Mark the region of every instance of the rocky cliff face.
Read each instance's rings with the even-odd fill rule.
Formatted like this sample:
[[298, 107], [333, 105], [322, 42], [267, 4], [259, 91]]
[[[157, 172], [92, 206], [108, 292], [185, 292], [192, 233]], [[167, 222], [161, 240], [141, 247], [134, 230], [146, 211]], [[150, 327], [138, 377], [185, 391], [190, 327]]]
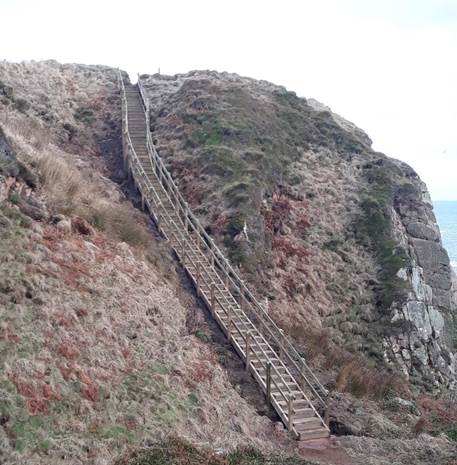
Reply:
[[451, 281], [451, 269], [448, 255], [442, 245], [439, 231], [433, 211], [432, 204], [425, 185], [417, 179], [415, 195], [400, 195], [395, 198], [393, 214], [394, 220], [394, 235], [408, 253], [408, 264], [400, 269], [397, 274], [408, 286], [407, 298], [393, 303], [394, 312], [391, 322], [394, 327], [398, 326], [405, 329], [395, 331], [386, 338], [386, 345], [391, 349], [404, 372], [416, 375], [416, 379], [424, 379], [437, 385], [448, 385], [455, 388], [455, 314], [456, 310]]
[[142, 76], [152, 104], [152, 129], [159, 149], [188, 200], [212, 234], [255, 287], [278, 324], [291, 334], [310, 358], [314, 349], [308, 341], [310, 332], [316, 336], [326, 334], [337, 346], [400, 369], [408, 377], [429, 387], [452, 387], [455, 379], [454, 345], [455, 303], [451, 295], [450, 268], [425, 186], [411, 168], [372, 150], [370, 138], [361, 130], [315, 101], [302, 99], [280, 87], [231, 74], [201, 71], [175, 76]]

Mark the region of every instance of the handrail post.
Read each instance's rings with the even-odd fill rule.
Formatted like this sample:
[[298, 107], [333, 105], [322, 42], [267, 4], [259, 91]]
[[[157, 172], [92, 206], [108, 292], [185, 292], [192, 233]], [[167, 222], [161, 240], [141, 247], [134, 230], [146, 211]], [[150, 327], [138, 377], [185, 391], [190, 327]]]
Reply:
[[197, 290], [197, 294], [200, 298], [200, 262], [201, 261], [197, 260], [197, 264], [196, 266], [197, 270], [196, 281]]
[[230, 309], [229, 308], [228, 317], [227, 331], [228, 337], [228, 341], [231, 342], [231, 333], [232, 317]]
[[249, 371], [250, 363], [250, 341], [251, 333], [249, 330], [246, 334], [246, 338], [245, 340], [246, 344], [245, 348], [246, 360], [246, 371]]
[[292, 431], [293, 425], [293, 396], [290, 394], [288, 398], [288, 430], [289, 432]]
[[183, 238], [182, 243], [182, 253], [181, 262], [183, 267], [185, 267], [186, 261], [186, 250], [185, 241]]
[[211, 306], [211, 312], [214, 318], [215, 312], [215, 284], [213, 280], [211, 283], [211, 303], [210, 308]]
[[185, 231], [188, 232], [189, 226], [189, 219], [188, 210], [186, 207], [185, 216]]
[[328, 401], [327, 401], [324, 406], [324, 422], [327, 427], [331, 426], [330, 425], [330, 406]]
[[269, 361], [267, 362], [266, 371], [266, 392], [267, 404], [270, 405], [271, 405], [271, 362]]

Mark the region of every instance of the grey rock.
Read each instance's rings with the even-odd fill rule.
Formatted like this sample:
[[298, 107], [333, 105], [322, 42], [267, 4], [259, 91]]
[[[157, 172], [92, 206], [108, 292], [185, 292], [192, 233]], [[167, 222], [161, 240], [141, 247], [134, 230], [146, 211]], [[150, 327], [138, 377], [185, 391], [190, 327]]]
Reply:
[[419, 264], [423, 268], [425, 281], [434, 288], [436, 287], [440, 289], [447, 290], [451, 289], [450, 270], [450, 264], [448, 255], [445, 249], [439, 243], [415, 238], [411, 240], [413, 244]]
[[0, 126], [0, 173], [6, 176], [10, 176], [17, 177], [19, 173], [19, 167], [17, 161], [16, 156], [13, 151], [7, 140], [5, 134]]
[[450, 292], [446, 290], [436, 288], [433, 292], [432, 302], [431, 302], [433, 306], [440, 308], [442, 308], [448, 311], [450, 311], [452, 307], [452, 297]]
[[438, 229], [436, 227], [432, 227], [425, 224], [414, 221], [407, 224], [406, 228], [408, 232], [412, 237], [427, 240], [435, 241], [439, 241], [439, 237], [440, 238]]

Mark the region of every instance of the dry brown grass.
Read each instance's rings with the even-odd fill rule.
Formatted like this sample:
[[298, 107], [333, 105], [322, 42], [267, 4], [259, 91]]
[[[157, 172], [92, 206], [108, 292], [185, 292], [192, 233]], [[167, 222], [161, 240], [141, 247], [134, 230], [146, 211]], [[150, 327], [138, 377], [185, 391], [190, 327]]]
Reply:
[[364, 397], [371, 398], [375, 400], [383, 400], [390, 392], [400, 392], [403, 387], [398, 374], [382, 369], [370, 366], [361, 358], [354, 357], [353, 360], [349, 359], [340, 369], [336, 379], [335, 389], [340, 392], [349, 392], [357, 397]]
[[419, 407], [422, 415], [414, 427], [414, 432], [418, 432], [437, 433], [441, 431], [445, 431], [452, 440], [457, 440], [457, 403], [451, 400], [440, 398], [436, 398], [426, 395], [420, 395], [417, 401]]
[[88, 181], [84, 180], [78, 170], [65, 161], [51, 154], [36, 157], [34, 163], [40, 175], [43, 190], [51, 213], [83, 218], [91, 225], [104, 232], [114, 239], [127, 243], [135, 247], [145, 248], [151, 244], [150, 233], [147, 229], [144, 217], [129, 204], [120, 204], [107, 199], [103, 199], [103, 192], [96, 186]]
[[92, 204], [87, 219], [96, 227], [106, 232], [113, 237], [121, 241], [136, 247], [145, 247], [151, 244], [151, 235], [146, 226], [144, 216], [137, 211], [129, 204], [116, 204], [106, 201], [99, 201]]
[[311, 364], [327, 373], [333, 373], [334, 389], [340, 392], [348, 392], [359, 398], [367, 398], [375, 400], [381, 400], [391, 393], [408, 397], [409, 395], [406, 381], [400, 373], [371, 363], [361, 355], [356, 355], [341, 347], [336, 346], [329, 331], [323, 330], [308, 331], [305, 336], [299, 327], [294, 327], [288, 331], [305, 349], [306, 358]]
[[38, 170], [41, 179], [42, 185], [45, 191], [48, 205], [54, 214], [60, 213], [70, 215], [80, 213], [90, 202], [91, 190], [87, 184], [82, 178], [80, 173], [65, 162], [55, 156], [49, 155], [39, 156], [34, 160], [34, 164]]

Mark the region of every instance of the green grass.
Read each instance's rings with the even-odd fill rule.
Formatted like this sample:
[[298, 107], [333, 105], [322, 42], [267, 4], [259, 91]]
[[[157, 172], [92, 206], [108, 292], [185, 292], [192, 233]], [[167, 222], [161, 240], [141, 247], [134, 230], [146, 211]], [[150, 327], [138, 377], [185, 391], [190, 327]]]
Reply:
[[445, 431], [445, 432], [449, 439], [455, 442], [457, 442], [457, 425], [456, 425]]
[[13, 430], [15, 434], [15, 449], [20, 452], [24, 451], [26, 449], [32, 449], [47, 450], [50, 446], [50, 442], [48, 438], [49, 435], [52, 430], [49, 417], [41, 416], [32, 416], [23, 421], [19, 421], [14, 424]]
[[210, 341], [210, 336], [203, 331], [202, 330], [198, 330], [195, 332], [195, 336], [202, 342], [205, 343], [209, 343]]
[[374, 165], [367, 175], [372, 190], [363, 198], [361, 205], [362, 214], [356, 221], [354, 226], [356, 235], [361, 243], [371, 249], [379, 266], [378, 278], [380, 282], [377, 292], [377, 304], [382, 310], [390, 307], [394, 300], [401, 298], [405, 292], [405, 282], [397, 277], [397, 272], [407, 264], [408, 257], [406, 252], [394, 239], [392, 235], [393, 225], [391, 215], [395, 195], [415, 195], [414, 186], [407, 184], [397, 187], [398, 181], [396, 177], [398, 174], [397, 167], [383, 160], [384, 165]]
[[20, 199], [19, 194], [17, 192], [11, 191], [13, 192], [10, 192], [8, 200], [12, 203], [16, 205], [19, 203]]
[[115, 425], [106, 425], [98, 429], [97, 433], [101, 438], [106, 439], [126, 439], [131, 442], [135, 437], [133, 432], [129, 431], [124, 425], [119, 425], [113, 424]]

